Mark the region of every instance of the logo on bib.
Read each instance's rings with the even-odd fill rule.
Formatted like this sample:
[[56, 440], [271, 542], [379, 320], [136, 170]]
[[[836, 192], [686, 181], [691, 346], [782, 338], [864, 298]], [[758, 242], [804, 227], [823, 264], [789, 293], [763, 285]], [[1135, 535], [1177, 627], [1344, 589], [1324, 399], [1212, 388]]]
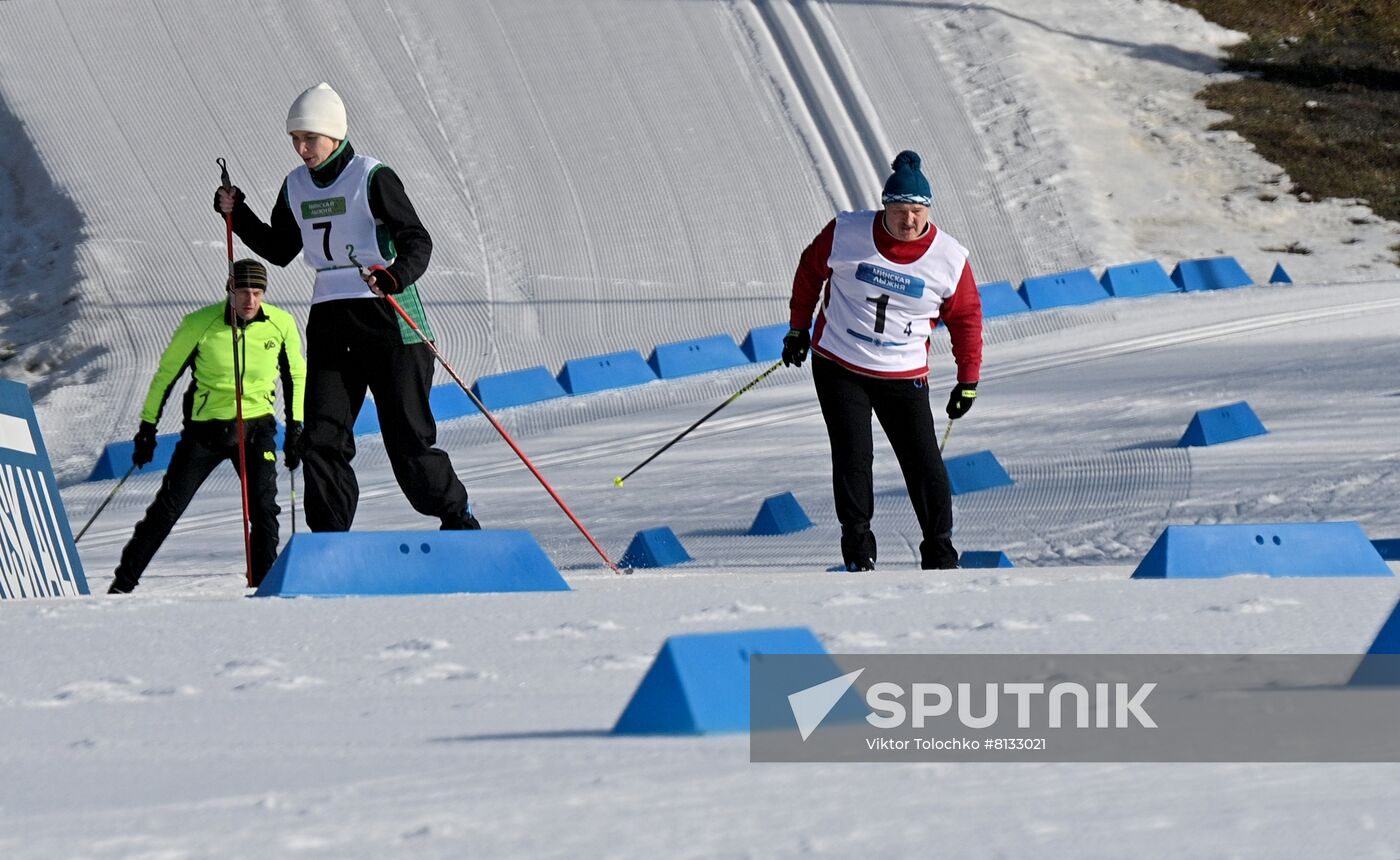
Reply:
[[857, 280], [871, 284], [883, 290], [913, 297], [920, 297], [924, 291], [925, 283], [923, 279], [863, 262], [858, 265], [855, 275]]
[[329, 217], [346, 214], [346, 201], [344, 197], [335, 197], [326, 199], [305, 201], [301, 203], [302, 217], [308, 219]]

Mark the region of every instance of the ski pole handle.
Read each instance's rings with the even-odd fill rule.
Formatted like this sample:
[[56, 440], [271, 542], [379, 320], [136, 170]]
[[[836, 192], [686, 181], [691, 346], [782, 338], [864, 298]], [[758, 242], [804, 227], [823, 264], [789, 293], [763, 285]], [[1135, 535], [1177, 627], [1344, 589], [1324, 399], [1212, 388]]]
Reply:
[[[232, 280], [234, 259], [233, 252], [233, 238], [232, 217], [231, 213], [224, 213], [226, 228], [226, 238], [227, 258], [229, 266], [229, 276]], [[226, 161], [222, 156], [215, 160], [221, 169], [221, 188], [230, 192], [232, 188]]]

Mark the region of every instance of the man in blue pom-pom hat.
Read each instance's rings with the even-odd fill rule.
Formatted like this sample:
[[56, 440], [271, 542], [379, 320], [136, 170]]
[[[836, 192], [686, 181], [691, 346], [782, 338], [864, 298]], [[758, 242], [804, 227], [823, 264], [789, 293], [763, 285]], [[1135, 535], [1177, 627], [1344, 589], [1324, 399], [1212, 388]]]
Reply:
[[842, 528], [841, 552], [847, 571], [870, 570], [875, 567], [876, 543], [871, 527], [874, 506], [871, 414], [878, 418], [899, 462], [922, 532], [920, 558], [923, 569], [957, 568], [957, 553], [951, 542], [952, 518], [951, 489], [939, 449], [928, 394], [928, 352], [931, 329], [942, 322], [949, 330], [958, 375], [945, 410], [950, 421], [962, 417], [974, 402], [981, 364], [981, 303], [965, 248], [930, 222], [931, 190], [917, 153], [903, 150], [895, 159], [882, 191], [882, 210], [839, 213], [802, 253], [795, 275], [790, 306], [790, 330], [784, 340], [783, 362], [800, 366], [811, 349], [814, 382], [831, 443], [835, 505]]

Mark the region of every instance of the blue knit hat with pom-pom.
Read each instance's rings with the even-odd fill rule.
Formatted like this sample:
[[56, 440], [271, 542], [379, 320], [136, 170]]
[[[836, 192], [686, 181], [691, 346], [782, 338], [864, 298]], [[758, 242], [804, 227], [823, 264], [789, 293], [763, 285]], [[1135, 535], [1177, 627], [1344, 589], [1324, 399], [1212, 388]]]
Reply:
[[884, 205], [895, 203], [905, 203], [931, 206], [932, 198], [930, 185], [920, 169], [921, 163], [920, 156], [915, 152], [907, 150], [899, 153], [891, 164], [893, 172], [885, 182], [881, 200]]

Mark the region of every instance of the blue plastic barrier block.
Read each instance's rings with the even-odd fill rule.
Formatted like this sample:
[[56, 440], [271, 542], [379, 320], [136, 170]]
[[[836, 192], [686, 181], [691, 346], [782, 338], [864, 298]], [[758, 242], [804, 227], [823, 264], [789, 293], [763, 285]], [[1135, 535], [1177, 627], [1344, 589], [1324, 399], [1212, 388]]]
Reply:
[[453, 382], [433, 386], [429, 393], [430, 410], [437, 422], [461, 417], [479, 415], [480, 411], [460, 386]]
[[1171, 280], [1186, 292], [1232, 288], [1250, 285], [1254, 282], [1232, 256], [1216, 257], [1182, 261], [1178, 263], [1171, 274]]
[[1158, 261], [1154, 259], [1108, 267], [1100, 279], [1101, 285], [1114, 297], [1138, 297], [1156, 294], [1180, 292], [1179, 288], [1168, 276]]
[[784, 493], [766, 498], [748, 532], [749, 535], [779, 535], [793, 533], [812, 527], [812, 522], [791, 492]]
[[1088, 304], [1110, 298], [1108, 291], [1094, 277], [1089, 269], [1083, 268], [1057, 274], [1024, 279], [1018, 292], [1031, 310], [1041, 310], [1056, 307]]
[[1022, 296], [1009, 281], [1002, 280], [980, 285], [978, 289], [982, 307], [983, 319], [1018, 313], [1028, 312], [1030, 309]]
[[567, 361], [557, 378], [561, 388], [573, 396], [604, 390], [638, 385], [658, 380], [656, 374], [637, 351], [631, 350], [587, 357]]
[[705, 338], [659, 345], [654, 348], [648, 362], [659, 378], [668, 379], [749, 364], [749, 358], [742, 352], [729, 335], [717, 335]]
[[[131, 459], [134, 449], [134, 441], [126, 441], [108, 444], [92, 471], [84, 481], [92, 481], [118, 478], [125, 474], [132, 464]], [[151, 462], [137, 470], [136, 474], [149, 474], [167, 469], [181, 434], [173, 433], [157, 435], [157, 446]], [[279, 423], [274, 438], [275, 447], [280, 451], [282, 446], [284, 429]]]
[[[435, 419], [441, 421], [480, 414], [470, 397], [454, 382], [436, 385], [431, 388], [429, 394], [430, 409]], [[366, 397], [352, 431], [355, 436], [369, 435], [380, 433], [381, 429], [376, 406], [372, 397]]]
[[367, 397], [363, 403], [361, 410], [357, 418], [352, 431], [354, 436], [368, 435], [379, 433], [381, 429], [378, 418], [376, 406], [372, 398]]
[[1370, 542], [1384, 560], [1391, 561], [1400, 561], [1400, 539], [1377, 539]]
[[634, 568], [650, 568], [671, 566], [693, 560], [672, 530], [667, 525], [637, 532], [619, 562], [619, 566]]
[[[91, 472], [85, 480], [94, 481], [118, 478], [125, 474], [131, 468], [135, 442], [129, 440], [107, 444]], [[140, 469], [137, 473], [150, 473], [167, 469], [180, 435], [180, 433], [170, 433], [157, 435], [157, 446], [151, 462]]]
[[791, 327], [785, 323], [751, 328], [740, 347], [741, 351], [753, 362], [772, 362], [781, 358], [784, 338]]
[[1400, 603], [1397, 603], [1377, 633], [1350, 680], [1348, 685], [1359, 686], [1400, 686]]
[[1001, 486], [1008, 486], [1014, 483], [992, 452], [983, 450], [972, 454], [945, 459], [945, 465], [951, 485], [953, 496]]
[[960, 568], [1010, 568], [1015, 566], [1004, 551], [963, 551], [960, 556], [959, 563]]
[[827, 654], [825, 649], [809, 629], [800, 627], [679, 635], [667, 638], [612, 730], [615, 735], [649, 734], [692, 735], [748, 731], [750, 727], [750, 656], [757, 654]]
[[1167, 526], [1132, 574], [1133, 578], [1203, 579], [1245, 574], [1307, 577], [1392, 576], [1391, 572], [1356, 522], [1328, 522], [1324, 523], [1200, 525]]
[[1367, 653], [1376, 654], [1400, 654], [1400, 602], [1381, 628], [1369, 649]]
[[1393, 613], [1379, 632], [1371, 648], [1360, 660], [1354, 673], [1348, 682], [1348, 686], [1375, 687], [1400, 687], [1400, 613]]
[[254, 596], [325, 597], [560, 591], [572, 590], [529, 532], [512, 530], [298, 533], [290, 538]]
[[[0, 501], [0, 558], [0, 599], [76, 597], [90, 592], [27, 384], [0, 379]], [[43, 634], [23, 638], [28, 651], [45, 648]], [[11, 647], [11, 662], [20, 657], [20, 647]]]
[[533, 403], [553, 398], [566, 397], [567, 393], [553, 375], [543, 365], [529, 368], [481, 377], [474, 382], [473, 391], [487, 409], [496, 409]]
[[1254, 436], [1264, 435], [1268, 432], [1246, 401], [1235, 403], [1196, 412], [1183, 435], [1177, 443], [1177, 447], [1202, 447]]
[[1277, 263], [1271, 275], [1268, 282], [1272, 284], [1275, 283], [1292, 284], [1293, 280], [1281, 264]]

